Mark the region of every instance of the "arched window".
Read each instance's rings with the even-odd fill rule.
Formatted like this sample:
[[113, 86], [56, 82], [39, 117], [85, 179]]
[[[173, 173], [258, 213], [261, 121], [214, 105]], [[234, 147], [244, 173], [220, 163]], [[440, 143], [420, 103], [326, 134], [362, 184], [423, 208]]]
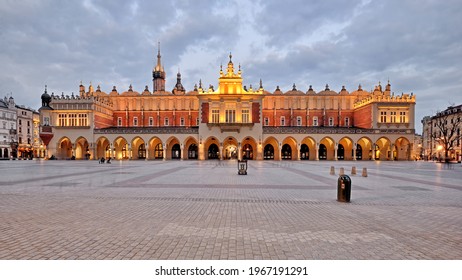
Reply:
[[326, 160], [327, 158], [327, 149], [325, 145], [324, 144], [320, 144], [319, 147], [319, 159], [322, 160]]
[[264, 151], [264, 160], [273, 160], [274, 158], [274, 148], [271, 144], [267, 144], [266, 146], [265, 144]]
[[155, 146], [154, 154], [154, 158], [157, 159], [163, 159], [163, 147], [162, 143], [160, 143]]
[[291, 148], [289, 144], [284, 144], [282, 148], [282, 152], [281, 150], [282, 155], [282, 159], [285, 160], [291, 160], [292, 158], [292, 152]]
[[208, 159], [218, 159], [219, 157], [219, 150], [217, 145], [215, 144], [211, 144], [208, 149]]
[[337, 155], [337, 159], [340, 160], [344, 160], [344, 146], [341, 144], [338, 145]]
[[181, 159], [181, 152], [180, 145], [178, 144], [174, 144], [176, 145], [173, 145], [172, 149], [172, 153], [171, 158], [174, 159]]
[[198, 148], [196, 144], [191, 144], [188, 149], [188, 159], [197, 159], [198, 157]]
[[309, 149], [307, 145], [306, 144], [302, 144], [300, 148], [300, 159], [303, 160], [309, 160]]
[[249, 144], [245, 144], [243, 147], [242, 151], [243, 157], [243, 159], [249, 160], [253, 159], [253, 149], [251, 145]]

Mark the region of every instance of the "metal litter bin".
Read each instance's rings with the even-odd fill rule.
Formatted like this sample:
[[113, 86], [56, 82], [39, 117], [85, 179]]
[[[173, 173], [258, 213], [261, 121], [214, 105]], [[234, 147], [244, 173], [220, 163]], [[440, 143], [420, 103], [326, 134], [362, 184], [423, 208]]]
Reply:
[[338, 179], [337, 199], [337, 201], [342, 202], [350, 202], [351, 192], [351, 178], [347, 175], [340, 175]]

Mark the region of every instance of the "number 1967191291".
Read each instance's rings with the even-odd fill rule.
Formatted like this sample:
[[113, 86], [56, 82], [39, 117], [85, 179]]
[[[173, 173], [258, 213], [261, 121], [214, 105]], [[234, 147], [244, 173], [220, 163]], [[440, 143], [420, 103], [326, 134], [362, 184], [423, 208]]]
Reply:
[[269, 266], [267, 267], [249, 267], [249, 275], [253, 276], [260, 275], [301, 275], [306, 276], [308, 275], [307, 268], [305, 267], [273, 267]]

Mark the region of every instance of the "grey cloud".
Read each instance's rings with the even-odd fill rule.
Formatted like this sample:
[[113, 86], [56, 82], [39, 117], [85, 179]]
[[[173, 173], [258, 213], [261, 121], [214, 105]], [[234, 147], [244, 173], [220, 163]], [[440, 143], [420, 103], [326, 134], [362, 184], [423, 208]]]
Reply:
[[[220, 62], [227, 63], [227, 52], [239, 53], [232, 60], [242, 65], [245, 83], [257, 86], [261, 77], [265, 89], [272, 92], [278, 84], [284, 90], [289, 90], [295, 82], [298, 89], [306, 91], [310, 83], [318, 92], [328, 83], [331, 89], [339, 91], [343, 84], [352, 92], [360, 82], [368, 90], [379, 81], [385, 82], [389, 78], [396, 93], [413, 91], [417, 96], [417, 124], [428, 108], [428, 104], [444, 109], [448, 102], [460, 103], [462, 51], [462, 6], [457, 0], [439, 1], [409, 1], [405, 0], [375, 1], [262, 1], [251, 4], [241, 1], [89, 1], [51, 1], [8, 1], [0, 6], [0, 65], [0, 97], [11, 92], [18, 103], [38, 107], [45, 83], [55, 92], [76, 92], [80, 81], [102, 85], [103, 90], [109, 91], [115, 84], [120, 91], [126, 90], [131, 82], [136, 90], [141, 91], [147, 83], [151, 88], [151, 71], [156, 59], [157, 41], [161, 41], [162, 57], [167, 73], [167, 89], [174, 86], [177, 66], [182, 67], [183, 82], [189, 91], [200, 77], [206, 83], [216, 83]], [[194, 54], [199, 49], [199, 56], [184, 58]], [[179, 65], [187, 60], [188, 65]]]

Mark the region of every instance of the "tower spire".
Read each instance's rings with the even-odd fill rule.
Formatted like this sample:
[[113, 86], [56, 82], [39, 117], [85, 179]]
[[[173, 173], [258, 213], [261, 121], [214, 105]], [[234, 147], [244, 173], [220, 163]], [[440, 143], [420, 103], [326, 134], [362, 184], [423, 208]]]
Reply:
[[161, 61], [160, 46], [160, 42], [158, 42], [158, 46], [157, 63], [153, 70], [153, 92], [160, 91], [165, 91], [165, 79], [166, 75], [163, 67]]

